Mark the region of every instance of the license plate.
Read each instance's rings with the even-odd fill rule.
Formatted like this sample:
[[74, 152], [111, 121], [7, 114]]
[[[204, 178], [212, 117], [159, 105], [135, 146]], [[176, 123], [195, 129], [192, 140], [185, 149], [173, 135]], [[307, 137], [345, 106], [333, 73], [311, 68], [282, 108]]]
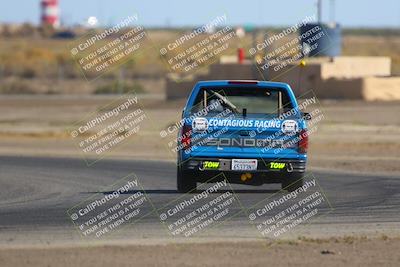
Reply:
[[248, 171], [257, 170], [257, 160], [255, 159], [232, 159], [232, 170], [241, 171]]

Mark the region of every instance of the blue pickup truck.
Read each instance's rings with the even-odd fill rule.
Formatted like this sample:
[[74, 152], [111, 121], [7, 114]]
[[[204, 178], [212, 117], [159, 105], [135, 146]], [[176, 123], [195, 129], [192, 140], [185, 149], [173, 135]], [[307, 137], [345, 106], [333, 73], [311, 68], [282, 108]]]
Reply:
[[260, 185], [267, 183], [280, 183], [283, 189], [290, 191], [295, 190], [303, 185], [303, 175], [305, 171], [307, 158], [308, 137], [306, 120], [310, 119], [310, 115], [300, 110], [293, 92], [288, 84], [268, 81], [236, 80], [230, 81], [223, 81], [200, 81], [194, 87], [188, 99], [182, 114], [181, 127], [178, 134], [177, 147], [177, 187], [179, 192], [192, 192], [196, 190], [198, 182], [209, 183], [225, 180], [235, 184]]

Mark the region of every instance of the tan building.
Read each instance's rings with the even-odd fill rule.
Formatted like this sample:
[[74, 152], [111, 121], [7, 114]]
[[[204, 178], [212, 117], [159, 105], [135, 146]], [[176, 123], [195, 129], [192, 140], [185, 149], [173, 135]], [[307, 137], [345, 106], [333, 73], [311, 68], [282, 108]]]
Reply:
[[166, 90], [168, 99], [175, 98], [186, 97], [197, 80], [250, 79], [278, 81], [289, 83], [296, 94], [299, 95], [312, 89], [318, 98], [343, 99], [360, 99], [368, 101], [381, 100], [400, 100], [400, 77], [391, 77], [391, 60], [387, 57], [336, 57], [334, 58], [314, 58], [306, 59], [306, 65], [301, 67], [298, 62], [290, 64], [274, 64], [267, 68], [263, 68], [249, 62], [243, 64], [231, 63], [222, 63], [211, 65], [207, 75], [192, 76], [179, 81], [176, 76], [168, 76]]

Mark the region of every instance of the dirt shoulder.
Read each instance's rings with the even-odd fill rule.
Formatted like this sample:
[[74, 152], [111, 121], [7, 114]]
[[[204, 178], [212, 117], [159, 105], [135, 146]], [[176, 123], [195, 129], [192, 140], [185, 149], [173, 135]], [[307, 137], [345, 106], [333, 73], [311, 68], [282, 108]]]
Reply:
[[9, 266], [61, 266], [169, 266], [265, 266], [269, 263], [275, 266], [321, 266], [322, 261], [325, 267], [334, 266], [397, 266], [400, 259], [400, 238], [391, 239], [383, 236], [375, 239], [349, 237], [325, 239], [302, 239], [294, 241], [283, 241], [276, 243], [267, 243], [263, 241], [252, 241], [192, 243], [187, 243], [158, 245], [101, 245], [81, 246], [13, 248], [0, 249], [0, 265], [4, 267]]

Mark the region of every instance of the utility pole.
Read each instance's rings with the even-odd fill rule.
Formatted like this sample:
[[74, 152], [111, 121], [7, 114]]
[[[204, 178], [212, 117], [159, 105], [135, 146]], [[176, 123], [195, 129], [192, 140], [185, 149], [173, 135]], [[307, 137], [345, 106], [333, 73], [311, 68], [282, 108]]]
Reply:
[[317, 0], [317, 9], [318, 19], [318, 23], [321, 23], [322, 21], [322, 0]]

